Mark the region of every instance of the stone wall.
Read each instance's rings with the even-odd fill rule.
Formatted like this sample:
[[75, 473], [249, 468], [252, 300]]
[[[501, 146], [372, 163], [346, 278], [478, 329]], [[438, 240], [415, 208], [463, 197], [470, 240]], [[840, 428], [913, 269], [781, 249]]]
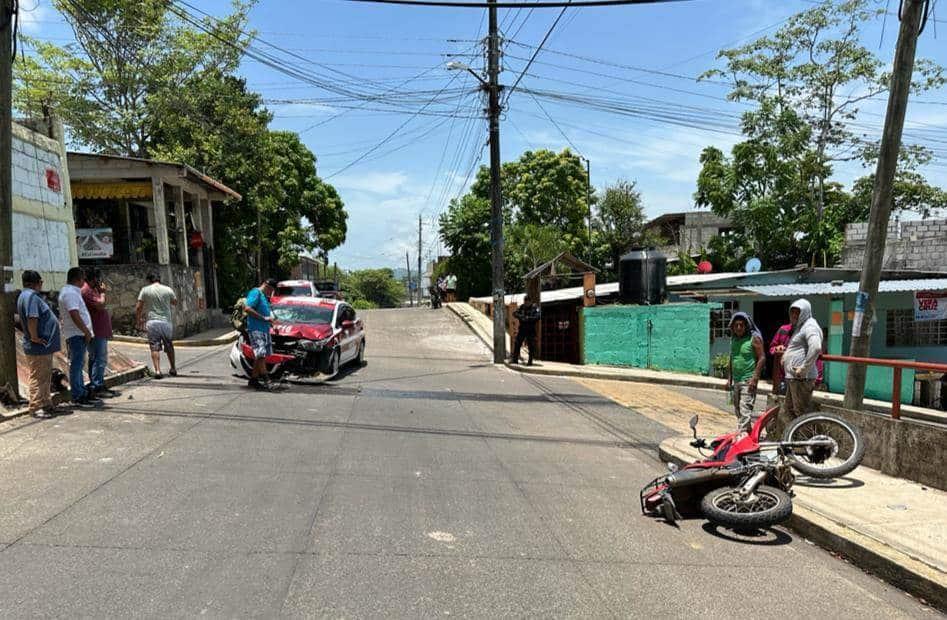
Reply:
[[52, 133], [60, 138], [54, 139], [17, 123], [13, 123], [12, 147], [13, 241], [14, 286], [19, 287], [22, 271], [29, 269], [38, 271], [43, 275], [45, 288], [57, 291], [65, 282], [65, 275], [70, 267], [77, 264], [74, 221], [72, 212], [68, 170], [65, 164], [64, 146], [61, 137], [60, 125], [55, 125]]
[[130, 264], [126, 265], [103, 265], [99, 267], [110, 290], [108, 297], [108, 304], [116, 331], [130, 335], [135, 333], [135, 307], [140, 289], [147, 284], [147, 273], [156, 272], [161, 275], [162, 282], [174, 290], [178, 298], [178, 303], [173, 315], [176, 338], [187, 336], [207, 329], [209, 324], [208, 312], [197, 294], [194, 278], [195, 269], [179, 265]]
[[708, 374], [710, 369], [710, 314], [719, 304], [682, 303], [649, 306], [617, 305], [583, 308], [583, 329], [584, 363], [614, 365]]
[[[883, 266], [887, 270], [904, 270], [947, 271], [947, 220], [921, 220], [923, 221], [893, 222], [889, 224]], [[840, 266], [846, 268], [861, 269], [863, 265], [868, 227], [868, 223], [853, 223], [846, 227], [845, 245]]]

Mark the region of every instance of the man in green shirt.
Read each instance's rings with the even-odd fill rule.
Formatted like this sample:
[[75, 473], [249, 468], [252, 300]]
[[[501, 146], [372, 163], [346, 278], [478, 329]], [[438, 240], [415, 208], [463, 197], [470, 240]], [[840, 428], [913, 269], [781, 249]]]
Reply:
[[747, 313], [739, 312], [734, 314], [730, 322], [731, 340], [731, 349], [728, 387], [731, 393], [734, 410], [740, 430], [749, 430], [756, 417], [754, 413], [758, 382], [765, 366], [766, 359], [764, 351], [762, 334]]
[[168, 373], [172, 376], [177, 376], [173, 338], [173, 331], [172, 308], [177, 305], [177, 297], [172, 289], [162, 284], [158, 273], [151, 273], [146, 276], [149, 284], [141, 289], [136, 306], [136, 322], [139, 330], [146, 331], [149, 343], [155, 373], [154, 379], [163, 379], [160, 364], [160, 354], [163, 350], [168, 358], [170, 369]]

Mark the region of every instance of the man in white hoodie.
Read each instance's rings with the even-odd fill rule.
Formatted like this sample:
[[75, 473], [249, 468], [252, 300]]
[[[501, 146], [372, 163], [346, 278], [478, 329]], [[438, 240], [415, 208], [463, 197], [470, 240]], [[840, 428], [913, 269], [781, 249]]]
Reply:
[[800, 299], [793, 303], [790, 309], [790, 320], [792, 331], [782, 361], [787, 387], [783, 411], [790, 420], [809, 412], [811, 408], [812, 394], [818, 375], [816, 362], [822, 351], [822, 330], [815, 318], [812, 317], [811, 305], [806, 299]]

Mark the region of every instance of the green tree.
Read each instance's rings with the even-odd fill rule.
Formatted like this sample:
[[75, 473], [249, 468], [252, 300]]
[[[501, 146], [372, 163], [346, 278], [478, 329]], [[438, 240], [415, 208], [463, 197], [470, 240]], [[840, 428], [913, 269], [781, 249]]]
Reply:
[[341, 279], [341, 286], [349, 301], [355, 306], [360, 308], [377, 307], [388, 308], [400, 306], [405, 298], [405, 289], [403, 283], [396, 279], [391, 269], [368, 269], [345, 272]]
[[[665, 245], [666, 241], [656, 234], [645, 230], [646, 218], [641, 195], [634, 182], [620, 180], [606, 187], [603, 195], [596, 205], [593, 221], [593, 255], [592, 262], [608, 276], [614, 276], [617, 272], [620, 256], [633, 247], [644, 247]], [[611, 269], [606, 267], [611, 263]]]
[[[816, 163], [811, 180], [815, 209], [819, 217], [827, 204], [826, 185], [834, 161], [860, 161], [870, 165], [876, 156], [879, 140], [869, 140], [851, 124], [858, 118], [861, 104], [887, 91], [889, 79], [888, 65], [860, 43], [863, 26], [884, 14], [884, 9], [871, 0], [827, 0], [792, 17], [772, 35], [762, 37], [741, 47], [721, 51], [718, 56], [725, 61], [725, 68], [711, 70], [703, 77], [723, 77], [730, 80], [733, 88], [729, 96], [732, 100], [753, 101], [761, 105], [775, 105], [778, 113], [790, 108], [812, 128], [807, 139]], [[944, 69], [929, 60], [919, 58], [914, 69], [914, 92], [918, 93], [943, 86], [945, 82]], [[906, 149], [925, 150], [920, 147], [908, 145]]]
[[446, 247], [450, 249], [452, 255], [438, 267], [442, 273], [454, 273], [458, 279], [458, 298], [463, 299], [473, 296], [489, 294], [491, 278], [490, 260], [491, 252], [489, 223], [490, 219], [490, 204], [488, 199], [484, 199], [469, 193], [456, 200], [451, 201], [449, 208], [439, 217], [439, 233]]
[[170, 91], [180, 95], [182, 85], [207, 72], [233, 73], [240, 63], [240, 47], [249, 41], [243, 33], [251, 3], [235, 0], [233, 13], [218, 22], [204, 20], [213, 35], [187, 25], [179, 18], [166, 0], [54, 0], [54, 5], [67, 19], [74, 32], [76, 44], [63, 47], [28, 37], [24, 41], [37, 52], [16, 63], [15, 105], [20, 111], [38, 113], [45, 107], [52, 107], [69, 127], [76, 141], [98, 152], [150, 158], [154, 139], [153, 109], [149, 100], [157, 94]]

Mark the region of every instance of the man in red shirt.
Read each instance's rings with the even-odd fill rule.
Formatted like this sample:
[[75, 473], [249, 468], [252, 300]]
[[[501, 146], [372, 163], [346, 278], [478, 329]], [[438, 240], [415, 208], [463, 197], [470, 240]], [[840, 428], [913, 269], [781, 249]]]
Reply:
[[91, 379], [87, 389], [91, 395], [104, 396], [113, 396], [117, 393], [106, 389], [104, 379], [108, 361], [108, 341], [112, 336], [111, 316], [106, 306], [106, 286], [102, 279], [101, 271], [95, 267], [87, 270], [86, 281], [81, 290], [83, 299], [90, 313], [94, 337], [89, 344], [88, 374]]

